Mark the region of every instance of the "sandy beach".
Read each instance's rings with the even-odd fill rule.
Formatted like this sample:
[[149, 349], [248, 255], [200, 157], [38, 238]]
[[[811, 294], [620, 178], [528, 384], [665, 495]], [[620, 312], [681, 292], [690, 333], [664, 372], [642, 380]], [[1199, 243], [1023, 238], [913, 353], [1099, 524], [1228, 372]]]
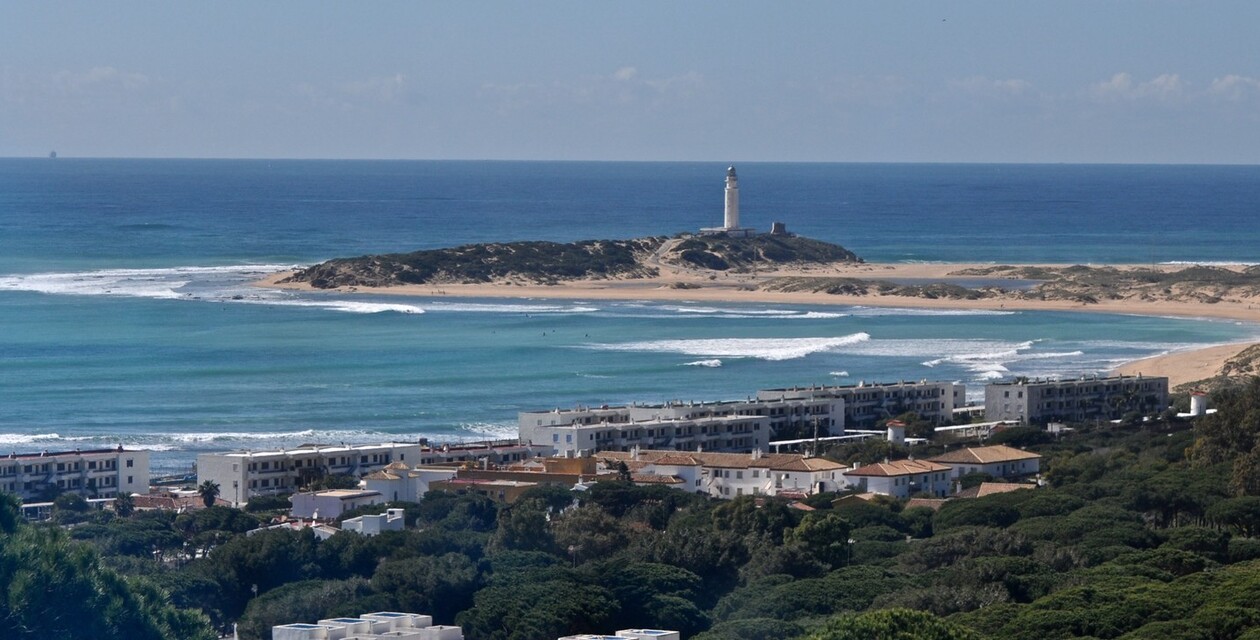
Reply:
[[[880, 295], [836, 295], [819, 292], [785, 292], [757, 289], [759, 285], [780, 277], [844, 277], [912, 283], [935, 282], [993, 284], [997, 277], [952, 275], [962, 270], [994, 266], [990, 264], [933, 263], [913, 264], [842, 263], [832, 265], [751, 273], [719, 274], [660, 265], [660, 275], [653, 278], [580, 280], [547, 285], [521, 281], [478, 284], [433, 284], [364, 288], [316, 289], [305, 283], [279, 283], [292, 272], [276, 273], [258, 282], [257, 286], [292, 290], [415, 296], [446, 296], [450, 297], [718, 302], [766, 304], [847, 305], [916, 308], [1059, 311], [1233, 320], [1260, 324], [1260, 302], [1226, 299], [1217, 302], [1108, 300], [1087, 304], [1064, 300], [979, 299], [966, 300]], [[1214, 376], [1227, 360], [1250, 345], [1241, 343], [1168, 354], [1129, 363], [1115, 370], [1119, 373], [1168, 376], [1172, 386]], [[1153, 268], [1176, 270], [1185, 265], [1160, 265]], [[1060, 268], [1068, 265], [1030, 265]]]

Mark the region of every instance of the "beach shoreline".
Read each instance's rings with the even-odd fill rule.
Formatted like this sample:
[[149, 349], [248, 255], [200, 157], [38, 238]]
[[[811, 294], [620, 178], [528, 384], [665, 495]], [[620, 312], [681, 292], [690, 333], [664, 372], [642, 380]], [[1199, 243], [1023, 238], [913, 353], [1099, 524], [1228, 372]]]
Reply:
[[[572, 280], [549, 284], [515, 281], [472, 284], [434, 284], [318, 289], [306, 283], [280, 283], [294, 272], [275, 273], [254, 283], [258, 287], [317, 293], [388, 295], [417, 297], [490, 298], [726, 303], [739, 304], [786, 304], [1012, 311], [1047, 311], [1116, 314], [1234, 321], [1260, 324], [1260, 304], [1231, 299], [1215, 302], [1173, 301], [1104, 300], [1088, 303], [1066, 300], [1040, 300], [1000, 297], [969, 300], [868, 294], [850, 295], [808, 291], [775, 291], [758, 288], [772, 279], [788, 277], [842, 278], [901, 281], [962, 283], [991, 283], [1001, 277], [957, 275], [960, 271], [995, 267], [985, 263], [842, 263], [756, 273], [722, 274], [670, 267], [662, 268], [660, 275], [649, 278]], [[1172, 386], [1215, 376], [1227, 360], [1254, 343], [1243, 342], [1164, 354], [1121, 365], [1114, 373], [1168, 376]], [[1182, 265], [1140, 265], [1170, 271], [1186, 267]], [[1017, 265], [1054, 268], [1071, 265]], [[1131, 268], [1139, 265], [1092, 265]]]

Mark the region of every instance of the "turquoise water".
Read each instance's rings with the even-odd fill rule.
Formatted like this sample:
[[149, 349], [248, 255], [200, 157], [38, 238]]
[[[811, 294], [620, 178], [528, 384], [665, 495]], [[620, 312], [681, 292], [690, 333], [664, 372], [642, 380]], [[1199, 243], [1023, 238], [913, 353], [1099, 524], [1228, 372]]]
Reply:
[[[121, 445], [151, 448], [158, 469], [184, 468], [200, 450], [424, 437], [442, 440], [512, 435], [517, 411], [580, 404], [742, 397], [769, 386], [926, 378], [961, 380], [978, 396], [985, 381], [1017, 375], [1075, 375], [1104, 371], [1123, 361], [1171, 350], [1256, 337], [1260, 328], [1230, 322], [1088, 314], [541, 300], [506, 301], [297, 294], [253, 289], [247, 282], [274, 270], [336, 256], [521, 238], [631, 237], [697, 228], [721, 218], [722, 165], [656, 163], [470, 163], [0, 160], [0, 447], [21, 451]], [[761, 227], [775, 218], [808, 235], [844, 244], [870, 260], [1115, 261], [1255, 261], [1258, 169], [1245, 167], [1149, 167], [740, 164], [745, 222]]]

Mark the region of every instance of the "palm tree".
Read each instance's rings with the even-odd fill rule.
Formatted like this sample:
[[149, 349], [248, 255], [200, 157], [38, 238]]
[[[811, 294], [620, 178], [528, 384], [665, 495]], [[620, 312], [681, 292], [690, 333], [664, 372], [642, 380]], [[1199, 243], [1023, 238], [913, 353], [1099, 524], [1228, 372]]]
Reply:
[[135, 504], [131, 493], [120, 493], [115, 497], [114, 510], [117, 515], [125, 518], [130, 516], [135, 510]]
[[197, 493], [199, 494], [207, 508], [213, 506], [216, 499], [220, 494], [220, 486], [211, 480], [205, 480], [197, 489]]

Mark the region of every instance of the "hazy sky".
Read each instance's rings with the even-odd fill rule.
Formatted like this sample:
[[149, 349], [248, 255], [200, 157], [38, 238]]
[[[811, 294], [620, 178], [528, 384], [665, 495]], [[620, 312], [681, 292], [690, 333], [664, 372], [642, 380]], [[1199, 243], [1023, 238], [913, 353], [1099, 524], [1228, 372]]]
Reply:
[[686, 1], [558, 2], [80, 2], [0, 0], [0, 156], [45, 155], [55, 148], [62, 156], [815, 161], [1260, 163], [1260, 1], [1046, 1], [690, 2]]

